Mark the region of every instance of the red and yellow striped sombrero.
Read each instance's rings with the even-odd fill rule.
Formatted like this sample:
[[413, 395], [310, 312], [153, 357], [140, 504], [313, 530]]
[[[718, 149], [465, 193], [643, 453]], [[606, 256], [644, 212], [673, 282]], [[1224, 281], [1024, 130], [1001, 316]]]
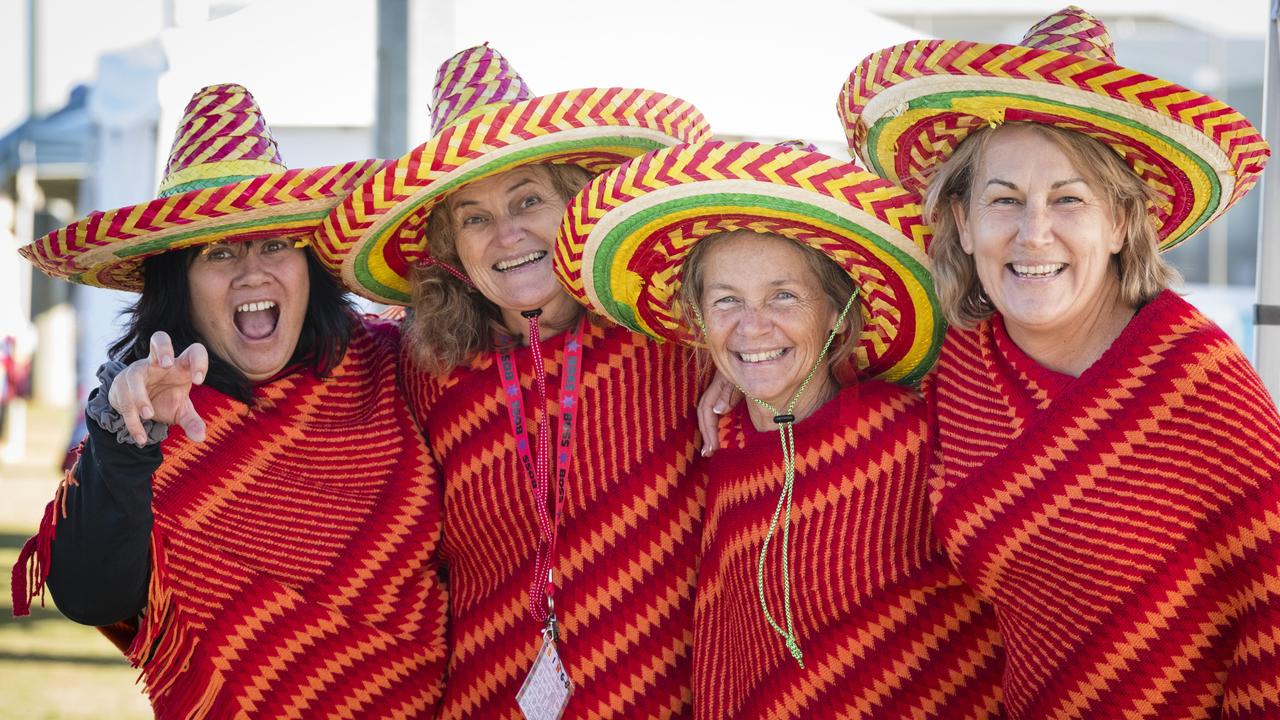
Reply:
[[926, 250], [931, 237], [922, 217], [922, 209], [912, 195], [860, 167], [802, 148], [751, 143], [714, 141], [657, 150], [597, 177], [571, 202], [557, 240], [554, 265], [561, 282], [580, 303], [618, 323], [660, 339], [695, 344], [695, 333], [684, 321], [678, 299], [683, 262], [699, 239], [734, 229], [776, 234], [819, 249], [847, 271], [859, 288], [865, 328], [854, 357], [863, 375], [907, 383], [917, 382], [936, 360], [944, 329]]
[[875, 52], [856, 65], [841, 92], [838, 107], [852, 151], [877, 173], [916, 193], [923, 193], [931, 174], [970, 132], [981, 127], [1016, 121], [1044, 123], [1085, 133], [1111, 147], [1162, 197], [1153, 211], [1163, 251], [1194, 235], [1241, 198], [1258, 180], [1271, 150], [1260, 134], [1242, 114], [1209, 96], [1116, 64], [1112, 43], [1102, 22], [1073, 5], [1047, 18], [1031, 29], [1019, 45], [944, 40], [914, 41]]
[[384, 162], [365, 160], [329, 167], [289, 170], [283, 162], [255, 100], [245, 88], [231, 83], [204, 87], [189, 102], [177, 132], [157, 200], [91, 215], [23, 246], [19, 251], [49, 276], [89, 285], [133, 291], [142, 290], [141, 262], [149, 256], [194, 245], [269, 237], [307, 237], [334, 205]]
[[370, 179], [334, 210], [316, 231], [314, 243], [322, 260], [341, 275], [346, 286], [375, 301], [404, 305], [411, 299], [408, 277], [413, 264], [428, 259], [425, 232], [428, 216], [437, 203], [451, 192], [467, 184], [513, 168], [536, 163], [572, 163], [598, 173], [657, 148], [704, 139], [711, 132], [699, 110], [683, 100], [644, 89], [590, 88], [533, 97], [522, 79], [497, 51], [482, 44], [450, 57], [438, 70], [434, 86], [433, 137]]

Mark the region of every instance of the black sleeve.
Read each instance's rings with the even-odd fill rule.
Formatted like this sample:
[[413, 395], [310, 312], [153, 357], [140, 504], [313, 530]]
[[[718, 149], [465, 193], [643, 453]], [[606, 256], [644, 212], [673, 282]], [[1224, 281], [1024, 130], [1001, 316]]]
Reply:
[[144, 448], [117, 441], [115, 434], [104, 430], [92, 419], [87, 417], [88, 439], [75, 472], [79, 484], [68, 487], [66, 495], [66, 515], [57, 520], [47, 585], [59, 610], [71, 620], [88, 625], [107, 625], [137, 616], [146, 604], [150, 570], [150, 538], [153, 520], [151, 478], [163, 459], [158, 443]]

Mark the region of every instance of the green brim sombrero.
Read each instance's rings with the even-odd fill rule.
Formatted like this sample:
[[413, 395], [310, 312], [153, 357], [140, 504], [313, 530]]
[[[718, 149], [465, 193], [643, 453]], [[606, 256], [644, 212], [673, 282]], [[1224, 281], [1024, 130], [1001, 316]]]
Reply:
[[414, 264], [429, 259], [425, 230], [430, 211], [450, 193], [467, 184], [518, 167], [541, 163], [575, 164], [598, 173], [654, 149], [705, 138], [710, 131], [699, 110], [683, 100], [644, 89], [604, 88], [578, 89], [535, 98], [501, 55], [485, 45], [465, 50], [444, 63], [436, 76], [433, 138], [372, 177], [332, 211], [312, 238], [321, 260], [341, 274], [344, 284], [368, 298], [388, 304], [406, 304], [410, 299], [409, 274]]
[[783, 236], [822, 251], [849, 273], [859, 289], [865, 328], [854, 357], [862, 375], [910, 384], [919, 380], [935, 362], [944, 330], [926, 251], [930, 235], [914, 196], [858, 167], [808, 150], [746, 142], [711, 142], [662, 149], [631, 161], [594, 179], [570, 204], [556, 244], [555, 269], [562, 283], [580, 303], [624, 326], [660, 339], [696, 345], [695, 332], [686, 322], [678, 301], [684, 259], [700, 239], [722, 232], [745, 230]]
[[1198, 232], [1246, 194], [1258, 180], [1270, 152], [1268, 145], [1244, 115], [1212, 97], [1116, 64], [1111, 41], [1102, 23], [1079, 8], [1069, 7], [1043, 20], [1017, 45], [941, 40], [915, 41], [874, 52], [855, 67], [840, 94], [839, 109], [851, 150], [876, 173], [922, 195], [933, 172], [973, 130], [1008, 122], [1035, 122], [1083, 132], [1112, 148], [1161, 197], [1152, 211], [1164, 251]]
[[206, 87], [193, 96], [180, 123], [158, 199], [105, 212], [96, 212], [22, 247], [19, 252], [49, 276], [83, 284], [130, 291], [142, 290], [141, 262], [152, 255], [212, 242], [282, 237], [308, 238], [337, 202], [384, 163], [373, 159], [327, 167], [289, 170], [285, 167], [254, 98], [240, 85], [224, 84]]

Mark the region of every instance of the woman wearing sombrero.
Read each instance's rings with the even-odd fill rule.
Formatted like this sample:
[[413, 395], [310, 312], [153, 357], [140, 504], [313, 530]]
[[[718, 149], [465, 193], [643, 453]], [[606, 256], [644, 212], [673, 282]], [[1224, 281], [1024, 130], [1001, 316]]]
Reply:
[[1260, 379], [1227, 335], [1167, 287], [1177, 276], [1157, 254], [1202, 230], [1255, 185], [1270, 150], [1246, 118], [1214, 98], [1117, 65], [1104, 25], [1076, 7], [1039, 22], [1018, 45], [920, 40], [874, 53], [854, 68], [839, 102], [852, 147], [877, 173], [909, 189], [927, 192], [926, 211], [935, 226], [931, 255], [943, 311], [951, 325], [930, 388], [943, 471], [932, 496], [937, 529], [963, 578], [996, 605], [1008, 656], [1004, 690], [1011, 717], [1280, 718], [1280, 418]]
[[556, 282], [550, 254], [566, 203], [592, 175], [650, 150], [707, 136], [702, 114], [686, 102], [643, 89], [597, 88], [534, 96], [499, 52], [479, 45], [446, 60], [436, 76], [432, 139], [374, 176], [334, 210], [315, 237], [320, 254], [360, 293], [382, 302], [408, 305], [406, 355], [423, 370], [408, 395], [443, 473], [446, 509], [443, 554], [450, 586], [450, 657], [443, 717], [558, 717], [666, 717], [688, 711], [694, 572], [702, 510], [702, 490], [689, 475], [698, 450], [691, 410], [699, 388], [693, 366], [682, 350], [591, 320]]
[[594, 179], [571, 203], [557, 245], [558, 271], [565, 285], [591, 310], [639, 333], [701, 349], [749, 400], [719, 424], [720, 450], [709, 463], [694, 634], [694, 705], [696, 717], [997, 717], [1000, 711], [999, 681], [1003, 665], [993, 612], [956, 576], [930, 527], [926, 475], [927, 407], [910, 386], [934, 363], [943, 333], [925, 252], [929, 233], [912, 196], [868, 172], [809, 149], [708, 141], [653, 152]]
[[157, 717], [432, 717], [442, 691], [446, 598], [434, 565], [440, 534], [440, 499], [427, 449], [398, 389], [399, 329], [355, 314], [340, 286], [302, 242], [335, 203], [382, 163], [368, 160], [333, 167], [287, 170], [251, 95], [237, 84], [201, 89], [186, 107], [157, 200], [86, 217], [21, 249], [24, 255], [52, 277], [141, 293], [86, 410], [89, 435], [73, 474], [69, 475], [14, 568], [14, 614], [25, 614], [46, 580], [61, 611], [78, 622], [100, 626], [138, 666]]

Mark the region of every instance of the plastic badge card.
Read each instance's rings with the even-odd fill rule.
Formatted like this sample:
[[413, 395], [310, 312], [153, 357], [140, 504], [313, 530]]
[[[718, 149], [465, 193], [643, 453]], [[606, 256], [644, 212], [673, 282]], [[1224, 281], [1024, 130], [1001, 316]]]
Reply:
[[541, 648], [522, 686], [515, 697], [526, 720], [559, 720], [564, 713], [573, 690], [573, 685], [560, 659], [554, 642], [544, 637]]

